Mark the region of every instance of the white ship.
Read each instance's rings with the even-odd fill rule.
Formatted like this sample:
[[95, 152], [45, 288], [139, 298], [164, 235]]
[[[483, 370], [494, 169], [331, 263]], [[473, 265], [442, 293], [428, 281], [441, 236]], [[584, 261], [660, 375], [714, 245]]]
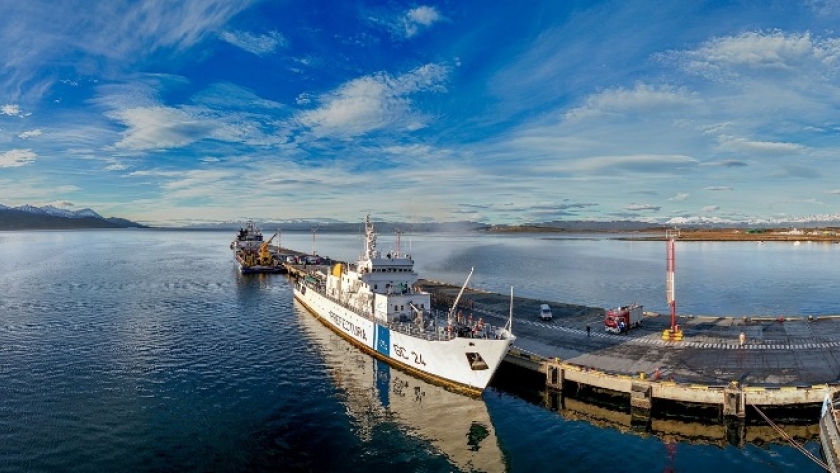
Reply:
[[414, 262], [409, 255], [401, 255], [398, 243], [396, 251], [383, 256], [376, 248], [376, 234], [368, 216], [365, 221], [365, 251], [355, 265], [335, 264], [328, 275], [316, 273], [296, 282], [294, 297], [326, 325], [368, 353], [410, 373], [467, 393], [480, 394], [487, 386], [515, 338], [511, 331], [511, 317], [505, 327], [495, 327], [481, 320], [466, 320], [455, 312], [460, 293], [450, 313], [439, 316], [431, 314], [431, 294], [416, 290], [413, 286], [418, 277], [413, 268]]
[[820, 428], [820, 437], [823, 457], [825, 461], [825, 469], [833, 473], [840, 471], [840, 420], [838, 416], [837, 404], [833, 399], [832, 394], [826, 394], [822, 407], [819, 424]]
[[485, 402], [479, 398], [461, 395], [404, 373], [361, 352], [300, 309], [296, 311], [306, 337], [317, 348], [328, 368], [328, 372], [339, 391], [340, 400], [356, 424], [355, 432], [364, 443], [373, 441], [376, 428], [388, 424], [397, 424], [405, 435], [427, 441], [434, 450], [447, 457], [456, 471], [495, 472], [503, 473], [506, 469], [506, 460]]

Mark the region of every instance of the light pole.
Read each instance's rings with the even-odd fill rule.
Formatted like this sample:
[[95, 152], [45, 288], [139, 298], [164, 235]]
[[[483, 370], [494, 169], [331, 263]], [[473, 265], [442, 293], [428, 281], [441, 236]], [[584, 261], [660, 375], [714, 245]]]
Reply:
[[662, 338], [667, 341], [681, 341], [683, 337], [682, 331], [676, 323], [676, 308], [675, 285], [675, 241], [680, 235], [677, 228], [666, 230], [666, 240], [667, 250], [666, 255], [667, 261], [666, 284], [666, 296], [668, 305], [670, 306], [671, 318], [670, 328], [663, 331]]

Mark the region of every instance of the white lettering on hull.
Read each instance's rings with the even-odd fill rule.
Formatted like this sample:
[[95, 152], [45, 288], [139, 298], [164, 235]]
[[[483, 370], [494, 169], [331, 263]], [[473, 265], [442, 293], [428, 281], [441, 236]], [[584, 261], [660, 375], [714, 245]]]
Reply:
[[368, 338], [365, 330], [361, 327], [357, 326], [352, 322], [329, 310], [328, 314], [334, 325], [340, 328], [355, 338], [367, 342]]

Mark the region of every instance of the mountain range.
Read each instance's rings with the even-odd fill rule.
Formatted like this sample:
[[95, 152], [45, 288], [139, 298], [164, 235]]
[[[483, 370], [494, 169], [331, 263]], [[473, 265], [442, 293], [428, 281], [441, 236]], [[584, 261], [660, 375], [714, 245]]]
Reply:
[[40, 208], [29, 204], [16, 207], [11, 207], [0, 204], [0, 230], [54, 229], [108, 228], [145, 228], [145, 226], [126, 219], [113, 217], [107, 218], [103, 217], [93, 210], [89, 208], [77, 210], [62, 209], [49, 205]]
[[[691, 228], [714, 228], [821, 227], [840, 227], [840, 214], [824, 214], [784, 219], [752, 219], [741, 221], [734, 221], [715, 218], [675, 218], [665, 221], [642, 221], [630, 220], [608, 221], [561, 221], [539, 222], [517, 225], [495, 225], [470, 221], [446, 222], [420, 222], [406, 223], [377, 221], [376, 225], [379, 232], [392, 233], [398, 229], [404, 232], [449, 232], [472, 231], [507, 232], [589, 232], [640, 231], [668, 227]], [[144, 225], [122, 218], [112, 217], [106, 218], [89, 208], [74, 210], [60, 208], [50, 205], [39, 207], [30, 204], [13, 207], [0, 204], [0, 230], [54, 229], [109, 228], [149, 228]], [[253, 220], [266, 231], [280, 230], [285, 231], [362, 232], [362, 223], [318, 218], [281, 220], [252, 218], [239, 221], [197, 224], [171, 229], [176, 230], [235, 230], [242, 227], [246, 220]]]

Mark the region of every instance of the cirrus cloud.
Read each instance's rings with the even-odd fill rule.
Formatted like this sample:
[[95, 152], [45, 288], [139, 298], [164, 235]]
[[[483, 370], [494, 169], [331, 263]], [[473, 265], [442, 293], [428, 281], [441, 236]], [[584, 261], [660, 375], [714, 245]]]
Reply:
[[255, 35], [248, 32], [234, 31], [226, 31], [219, 35], [220, 39], [250, 53], [260, 56], [266, 55], [272, 53], [279, 47], [283, 47], [287, 45], [287, 40], [280, 32], [273, 31], [263, 35]]

